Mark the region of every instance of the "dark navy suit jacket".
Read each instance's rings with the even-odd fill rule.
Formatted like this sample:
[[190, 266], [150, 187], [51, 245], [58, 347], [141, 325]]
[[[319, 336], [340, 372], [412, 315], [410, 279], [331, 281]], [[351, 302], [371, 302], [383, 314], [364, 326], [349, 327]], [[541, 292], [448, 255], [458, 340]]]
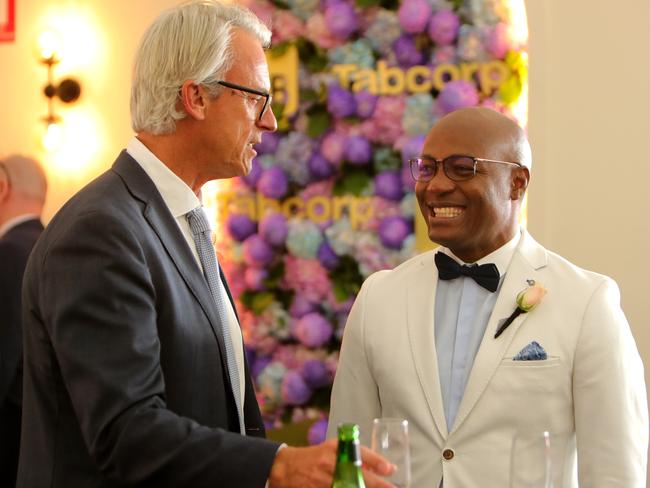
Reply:
[[111, 169], [79, 192], [53, 218], [37, 244], [26, 268], [24, 291], [25, 343], [23, 429], [18, 477], [18, 487], [119, 487], [124, 486], [163, 487], [264, 487], [279, 444], [264, 440], [264, 428], [247, 365], [244, 412], [247, 436], [240, 436], [234, 400], [230, 386], [221, 327], [209, 289], [177, 224], [148, 175], [126, 152], [122, 152]]
[[0, 310], [0, 487], [14, 487], [18, 460], [20, 434], [22, 385], [22, 335], [21, 312], [21, 290], [25, 266], [29, 255], [44, 227], [39, 219], [32, 219], [12, 227], [0, 240]]

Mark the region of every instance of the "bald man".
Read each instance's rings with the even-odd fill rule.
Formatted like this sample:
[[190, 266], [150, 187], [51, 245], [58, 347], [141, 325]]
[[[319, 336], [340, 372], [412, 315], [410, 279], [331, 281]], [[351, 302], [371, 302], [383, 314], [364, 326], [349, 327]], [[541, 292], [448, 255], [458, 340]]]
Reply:
[[45, 199], [47, 185], [44, 171], [36, 160], [26, 157], [15, 155], [0, 161], [0, 303], [2, 307], [0, 323], [0, 487], [14, 487], [18, 458], [20, 434], [22, 385], [22, 335], [21, 312], [21, 290], [23, 274], [28, 257], [43, 228], [40, 220]]
[[[518, 481], [533, 482], [524, 486], [544, 486], [543, 431], [550, 433], [553, 484], [557, 487], [596, 487], [645, 487], [648, 434], [648, 415], [642, 362], [620, 304], [618, 287], [610, 278], [581, 269], [542, 247], [518, 224], [519, 213], [530, 178], [531, 152], [524, 132], [509, 118], [488, 109], [474, 108], [456, 111], [440, 119], [426, 137], [422, 155], [410, 161], [417, 197], [431, 240], [443, 246], [413, 258], [391, 271], [379, 271], [366, 280], [347, 321], [332, 397], [329, 436], [341, 420], [361, 423], [362, 442], [368, 443], [373, 417], [396, 417], [408, 419], [411, 433], [412, 487], [460, 488], [521, 486]], [[517, 295], [526, 289], [526, 313], [518, 313]], [[528, 466], [517, 460], [533, 451], [538, 462]], [[538, 437], [539, 450], [530, 449]]]

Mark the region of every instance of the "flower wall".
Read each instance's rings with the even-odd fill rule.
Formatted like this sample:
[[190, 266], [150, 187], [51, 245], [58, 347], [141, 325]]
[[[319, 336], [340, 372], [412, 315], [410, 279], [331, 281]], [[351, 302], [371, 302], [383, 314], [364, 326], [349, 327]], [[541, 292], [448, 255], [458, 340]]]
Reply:
[[[250, 0], [245, 3], [273, 28], [273, 47], [268, 55], [273, 73], [273, 59], [293, 50], [297, 53], [297, 93], [275, 92], [273, 108], [279, 120], [279, 132], [264, 135], [250, 175], [221, 186], [207, 198], [215, 197], [221, 231], [216, 238], [220, 260], [236, 300], [258, 398], [268, 428], [309, 419], [316, 420], [309, 432], [309, 442], [320, 442], [324, 436], [331, 387], [346, 317], [363, 280], [375, 271], [396, 266], [416, 253], [414, 228], [415, 197], [407, 159], [420, 153], [426, 132], [439, 117], [458, 108], [479, 105], [508, 113], [525, 126], [526, 110], [527, 35], [523, 1], [371, 0], [276, 0]], [[293, 97], [295, 109], [287, 114], [287, 97]]]

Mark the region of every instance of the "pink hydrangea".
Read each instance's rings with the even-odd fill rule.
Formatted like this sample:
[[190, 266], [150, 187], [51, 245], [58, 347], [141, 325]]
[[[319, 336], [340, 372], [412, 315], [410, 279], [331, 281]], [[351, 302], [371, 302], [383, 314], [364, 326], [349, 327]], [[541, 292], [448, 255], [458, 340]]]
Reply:
[[360, 230], [376, 233], [379, 227], [380, 222], [386, 217], [391, 216], [401, 215], [401, 210], [398, 202], [391, 201], [384, 198], [378, 197], [371, 197], [370, 204], [373, 210], [371, 217], [360, 224]]
[[241, 3], [248, 8], [263, 22], [267, 25], [271, 24], [274, 13], [276, 9], [271, 3], [265, 0], [242, 0]]
[[503, 59], [508, 51], [511, 49], [511, 38], [508, 26], [504, 23], [498, 23], [487, 31], [485, 38], [485, 48], [494, 58]]
[[228, 283], [233, 299], [237, 300], [245, 290], [245, 286], [244, 276], [246, 267], [241, 264], [229, 259], [220, 259], [219, 263], [227, 279]]
[[327, 198], [331, 197], [334, 184], [334, 181], [330, 179], [331, 180], [325, 180], [310, 184], [303, 190], [299, 193], [301, 198], [306, 201], [314, 197], [319, 196], [325, 197]]
[[284, 282], [286, 287], [304, 295], [306, 299], [316, 303], [320, 302], [326, 298], [331, 287], [331, 284], [326, 269], [322, 266], [318, 260], [298, 258], [288, 253], [284, 258], [285, 269]]
[[308, 39], [318, 46], [324, 49], [332, 49], [338, 47], [345, 42], [332, 34], [322, 13], [318, 12], [309, 18], [306, 24], [306, 32], [305, 34]]
[[362, 132], [370, 141], [381, 144], [392, 146], [399, 138], [402, 134], [402, 126], [401, 122], [406, 105], [404, 96], [385, 96], [379, 98], [373, 114], [370, 118], [365, 120], [361, 125]]
[[286, 41], [293, 40], [304, 35], [305, 31], [305, 26], [301, 19], [296, 16], [288, 10], [277, 9], [274, 15], [273, 26], [273, 39], [275, 43]]
[[343, 159], [345, 144], [347, 138], [345, 134], [337, 131], [332, 131], [325, 135], [322, 141], [320, 150], [325, 159], [335, 166], [339, 166]]

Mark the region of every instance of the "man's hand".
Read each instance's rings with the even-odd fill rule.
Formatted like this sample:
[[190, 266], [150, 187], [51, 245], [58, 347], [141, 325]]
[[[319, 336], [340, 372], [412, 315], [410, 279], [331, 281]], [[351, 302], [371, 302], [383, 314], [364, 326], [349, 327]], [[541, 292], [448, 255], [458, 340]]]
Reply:
[[[336, 461], [337, 440], [333, 439], [318, 445], [303, 448], [289, 447], [279, 450], [274, 461], [269, 478], [269, 488], [330, 488]], [[390, 488], [394, 486], [378, 477], [386, 476], [392, 473], [395, 467], [387, 462], [384, 458], [366, 448], [361, 448], [363, 467], [363, 471], [366, 488]]]

